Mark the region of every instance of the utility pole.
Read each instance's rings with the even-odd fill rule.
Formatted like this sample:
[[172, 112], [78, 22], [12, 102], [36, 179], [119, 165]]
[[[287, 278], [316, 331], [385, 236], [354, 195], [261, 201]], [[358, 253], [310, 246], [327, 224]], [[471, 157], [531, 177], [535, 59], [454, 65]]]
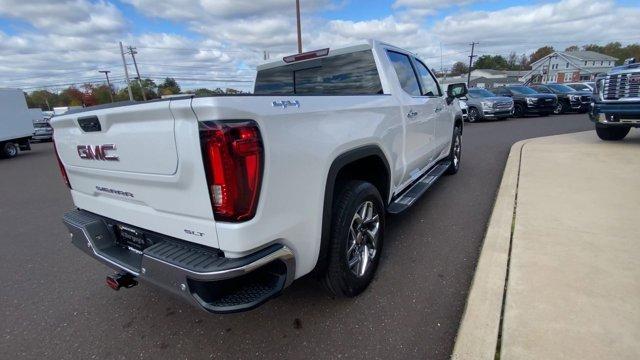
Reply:
[[137, 54], [136, 48], [131, 46], [128, 46], [129, 52], [131, 54], [136, 72], [139, 86], [140, 86], [142, 94], [143, 100], [146, 101], [146, 97], [145, 93], [144, 88], [141, 81], [140, 75], [135, 57], [135, 54]]
[[467, 87], [469, 87], [470, 81], [471, 71], [473, 59], [476, 55], [474, 55], [474, 51], [475, 47], [476, 44], [480, 44], [477, 42], [473, 42], [469, 45], [471, 45], [471, 54], [469, 57], [469, 66], [467, 82]]
[[124, 51], [123, 47], [122, 42], [119, 42], [120, 50], [124, 68], [125, 75], [127, 83], [128, 92], [130, 100], [130, 101], [134, 101], [130, 83], [129, 75], [126, 62], [124, 55]]
[[267, 50], [264, 50], [263, 53], [263, 60], [268, 60], [269, 58], [269, 54]]
[[109, 76], [108, 74], [112, 71], [106, 70], [100, 70], [97, 72], [104, 73], [106, 77], [106, 81], [109, 89], [109, 92], [112, 104], [114, 102], [113, 93], [109, 78]]
[[298, 53], [302, 53], [302, 46], [301, 29], [300, 8], [300, 0], [296, 0], [296, 7], [297, 27], [297, 37]]

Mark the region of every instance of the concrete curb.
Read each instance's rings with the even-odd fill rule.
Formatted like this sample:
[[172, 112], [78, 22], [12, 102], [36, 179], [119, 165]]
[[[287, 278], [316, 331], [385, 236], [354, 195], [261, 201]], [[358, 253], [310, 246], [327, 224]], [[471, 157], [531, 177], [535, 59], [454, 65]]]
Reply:
[[488, 226], [463, 316], [456, 339], [452, 359], [494, 360], [495, 356], [501, 317], [508, 261], [514, 211], [515, 206], [522, 148], [529, 140], [524, 140], [514, 144], [511, 148]]

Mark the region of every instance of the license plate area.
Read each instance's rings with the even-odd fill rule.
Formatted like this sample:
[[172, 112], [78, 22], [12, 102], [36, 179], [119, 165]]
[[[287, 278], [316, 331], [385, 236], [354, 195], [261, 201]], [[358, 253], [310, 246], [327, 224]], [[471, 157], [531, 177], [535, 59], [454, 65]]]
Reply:
[[142, 231], [138, 229], [120, 224], [115, 225], [116, 242], [117, 244], [130, 250], [134, 252], [141, 253], [146, 248], [152, 245], [151, 240], [147, 238], [146, 234]]

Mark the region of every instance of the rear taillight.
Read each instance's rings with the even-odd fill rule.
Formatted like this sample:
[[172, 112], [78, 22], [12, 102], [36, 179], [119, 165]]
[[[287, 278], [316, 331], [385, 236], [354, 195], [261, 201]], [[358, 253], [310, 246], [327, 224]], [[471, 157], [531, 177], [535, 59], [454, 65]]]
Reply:
[[238, 121], [236, 122], [207, 122], [201, 123], [200, 134], [204, 163], [212, 206], [216, 220], [236, 222], [249, 220], [255, 215], [260, 189], [263, 166], [263, 147], [259, 129], [255, 121]]
[[60, 158], [55, 142], [55, 141], [52, 136], [53, 146], [54, 144], [54, 150], [59, 168], [61, 172], [62, 177], [65, 184], [71, 189], [71, 187], [67, 173], [65, 168]]

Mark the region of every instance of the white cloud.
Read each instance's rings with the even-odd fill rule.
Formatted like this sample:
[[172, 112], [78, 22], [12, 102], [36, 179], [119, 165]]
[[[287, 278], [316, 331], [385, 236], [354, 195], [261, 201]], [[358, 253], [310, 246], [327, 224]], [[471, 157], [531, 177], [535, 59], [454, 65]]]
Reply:
[[[138, 46], [138, 59], [142, 76], [173, 76], [188, 79], [251, 79], [256, 65], [262, 62], [263, 50], [268, 50], [273, 59], [294, 52], [296, 47], [295, 22], [295, 8], [292, 0], [123, 0], [151, 19], [177, 23], [190, 30], [192, 34], [156, 33], [133, 34], [135, 27], [115, 5], [104, 0], [62, 0], [56, 1], [34, 0], [0, 0], [0, 18], [18, 19], [32, 26], [9, 34], [0, 32], [0, 86], [24, 86], [100, 80], [99, 68], [113, 70], [112, 76], [119, 85], [123, 84], [123, 72], [117, 41]], [[306, 0], [302, 2], [303, 18], [303, 41], [305, 49], [342, 46], [369, 38], [379, 39], [408, 49], [419, 54], [429, 65], [440, 67], [441, 42], [444, 66], [459, 60], [466, 61], [470, 41], [479, 41], [478, 53], [528, 53], [548, 43], [560, 49], [572, 44], [603, 43], [617, 40], [627, 44], [640, 38], [637, 20], [640, 16], [640, 6], [622, 7], [612, 0], [562, 0], [551, 3], [509, 7], [494, 11], [470, 11], [464, 6], [476, 0], [396, 0], [385, 17], [357, 21], [342, 19], [326, 20], [319, 11], [339, 7], [343, 0]], [[232, 86], [248, 89], [250, 85], [206, 82], [180, 81], [187, 86]], [[442, 9], [448, 9], [448, 15], [440, 19], [436, 16]]]
[[79, 35], [95, 34], [104, 35], [118, 33], [124, 30], [126, 25], [121, 13], [114, 5], [103, 1], [91, 2], [84, 0], [64, 0], [60, 1], [34, 0], [27, 1], [21, 0], [0, 0], [0, 15], [20, 19], [31, 24], [36, 28], [44, 32], [49, 32], [61, 35]]

